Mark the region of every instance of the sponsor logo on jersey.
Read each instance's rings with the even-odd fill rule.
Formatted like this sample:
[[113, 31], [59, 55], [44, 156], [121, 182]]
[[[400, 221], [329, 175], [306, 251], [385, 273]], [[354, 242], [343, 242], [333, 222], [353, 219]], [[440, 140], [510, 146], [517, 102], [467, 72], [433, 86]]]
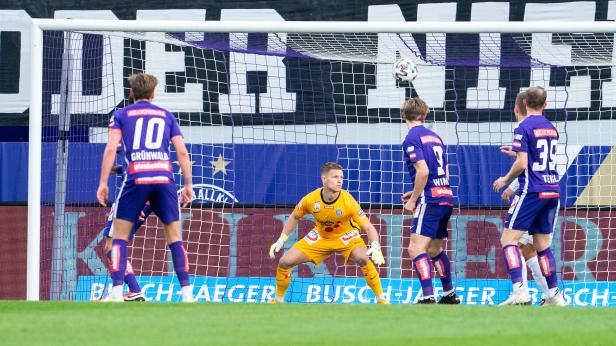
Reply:
[[434, 187], [430, 189], [431, 193], [431, 196], [434, 197], [453, 197], [453, 193], [451, 189], [447, 187]]
[[523, 135], [521, 134], [516, 134], [514, 137], [515, 140], [521, 140], [523, 139]]
[[320, 239], [320, 237], [317, 231], [313, 229], [304, 237], [305, 241], [310, 244], [314, 244], [316, 242]]
[[345, 245], [345, 246], [348, 245], [351, 240], [359, 237], [359, 234], [355, 231], [352, 231], [348, 232], [339, 238]]
[[547, 137], [556, 138], [558, 137], [558, 133], [555, 129], [551, 129], [547, 128], [548, 129], [535, 129], [534, 128], [533, 133], [536, 138], [543, 138]]
[[163, 176], [156, 176], [152, 177], [145, 177], [137, 178], [134, 180], [135, 184], [166, 184], [171, 182], [171, 179], [167, 177]]
[[144, 161], [142, 162], [138, 161], [136, 162], [131, 162], [129, 168], [129, 173], [151, 172], [154, 171], [165, 171], [170, 172], [172, 171], [171, 162], [169, 161]]
[[319, 212], [321, 209], [321, 205], [319, 201], [315, 202], [314, 203], [314, 212]]
[[560, 196], [561, 195], [557, 192], [541, 192], [539, 193], [539, 197], [540, 199], [544, 199], [559, 198]]
[[[210, 203], [218, 203], [227, 204], [240, 203], [233, 194], [229, 192], [224, 189], [214, 185], [208, 184], [196, 184], [192, 186], [195, 193], [195, 197], [193, 201], [203, 202]], [[179, 196], [183, 190], [183, 188], [178, 191]]]
[[412, 152], [414, 153], [410, 153], [409, 156], [409, 158], [412, 159], [416, 158], [416, 153]]
[[342, 216], [343, 212], [341, 209], [337, 209], [336, 211], [336, 215], [338, 216]]
[[406, 151], [408, 152], [406, 153], [409, 153], [413, 151], [414, 151], [415, 147], [414, 149], [414, 146], [409, 146]]
[[432, 135], [427, 135], [425, 136], [421, 136], [420, 139], [422, 143], [422, 144], [429, 143], [433, 143], [442, 144], [442, 142], [440, 138]]
[[162, 110], [156, 109], [144, 108], [146, 109], [135, 109], [129, 110], [125, 113], [128, 117], [139, 116], [153, 116], [166, 117], [166, 112]]

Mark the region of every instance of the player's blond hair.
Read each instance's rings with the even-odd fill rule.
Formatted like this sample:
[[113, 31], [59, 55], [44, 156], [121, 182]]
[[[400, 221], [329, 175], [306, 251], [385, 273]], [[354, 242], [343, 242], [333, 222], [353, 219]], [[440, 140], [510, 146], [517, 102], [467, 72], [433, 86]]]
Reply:
[[402, 110], [402, 116], [405, 120], [414, 121], [420, 121], [425, 122], [429, 109], [427, 103], [417, 96], [413, 98], [409, 98], [403, 105]]
[[527, 110], [525, 105], [523, 101], [527, 99], [527, 95], [526, 92], [522, 92], [518, 93], [515, 100], [515, 104], [518, 108], [521, 114], [525, 116], [527, 115]]
[[547, 97], [547, 93], [544, 88], [539, 86], [535, 86], [530, 88], [525, 91], [526, 95], [526, 107], [534, 109], [541, 109], [544, 107]]
[[321, 175], [324, 175], [328, 173], [332, 170], [343, 170], [343, 168], [340, 164], [332, 162], [327, 162], [320, 167], [320, 171]]
[[136, 100], [144, 99], [148, 99], [152, 97], [155, 89], [158, 83], [158, 81], [156, 77], [152, 75], [144, 73], [136, 73], [138, 74], [133, 74], [128, 77], [129, 85], [130, 83], [132, 97]]

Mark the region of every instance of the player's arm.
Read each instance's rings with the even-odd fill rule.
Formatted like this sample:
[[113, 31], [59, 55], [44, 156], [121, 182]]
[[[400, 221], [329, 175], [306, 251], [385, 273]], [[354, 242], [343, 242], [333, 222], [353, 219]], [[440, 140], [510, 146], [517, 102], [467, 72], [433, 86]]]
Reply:
[[413, 165], [416, 171], [415, 179], [414, 184], [414, 188], [409, 199], [406, 202], [404, 207], [406, 211], [412, 214], [415, 210], [417, 203], [417, 201], [423, 192], [428, 180], [429, 174], [429, 170], [425, 161], [426, 160], [418, 160]]
[[297, 215], [296, 211], [294, 210], [284, 223], [283, 229], [277, 241], [270, 246], [269, 253], [270, 258], [273, 259], [275, 258], [275, 254], [281, 250], [289, 236], [297, 226], [299, 222], [303, 216]]
[[507, 203], [509, 203], [512, 196], [516, 193], [519, 188], [520, 184], [518, 179], [514, 179], [509, 185], [503, 192], [500, 197]]
[[109, 131], [108, 142], [106, 146], [104, 151], [103, 156], [101, 167], [101, 172], [99, 182], [99, 186], [97, 192], [97, 200], [102, 206], [106, 206], [106, 200], [109, 194], [108, 181], [110, 173], [115, 161], [116, 151], [117, 146], [121, 139], [122, 134], [120, 130], [116, 129], [110, 129]]
[[369, 220], [368, 220], [360, 227], [362, 231], [366, 233], [369, 241], [370, 247], [367, 252], [366, 255], [370, 256], [373, 262], [377, 265], [381, 265], [385, 264], [385, 260], [380, 246], [379, 237], [378, 233], [375, 228]]
[[494, 181], [493, 186], [495, 192], [499, 191], [506, 185], [510, 183], [522, 173], [527, 169], [528, 163], [528, 154], [525, 152], [519, 151], [521, 152], [517, 152], [516, 159], [509, 171], [505, 176], [501, 177]]
[[188, 203], [192, 202], [194, 195], [192, 181], [192, 172], [191, 163], [187, 148], [181, 135], [177, 135], [173, 137], [172, 136], [171, 140], [174, 146], [178, 159], [179, 164], [181, 169], [184, 182], [184, 188], [182, 192], [181, 201], [183, 207], [185, 207]]

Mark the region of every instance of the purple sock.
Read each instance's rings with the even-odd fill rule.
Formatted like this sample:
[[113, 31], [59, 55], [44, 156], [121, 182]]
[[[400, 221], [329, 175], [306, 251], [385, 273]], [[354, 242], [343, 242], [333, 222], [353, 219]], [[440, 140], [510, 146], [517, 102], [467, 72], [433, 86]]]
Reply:
[[516, 245], [509, 244], [503, 247], [503, 256], [506, 267], [512, 282], [514, 284], [522, 281], [522, 271], [523, 269], [521, 263], [521, 257], [519, 249]]
[[175, 271], [181, 286], [183, 287], [189, 285], [188, 264], [187, 255], [181, 240], [176, 242], [175, 242], [168, 245], [171, 252]]
[[425, 298], [432, 297], [434, 296], [431, 276], [432, 268], [429, 257], [426, 253], [422, 253], [413, 259], [413, 265], [421, 284], [424, 299]]
[[444, 292], [449, 292], [453, 290], [451, 273], [450, 266], [450, 259], [443, 250], [438, 255], [432, 258], [433, 265], [436, 270], [437, 277], [439, 277], [441, 281]]
[[111, 258], [111, 263], [110, 268], [113, 286], [123, 285], [124, 283], [125, 274], [127, 258], [127, 240], [115, 239], [112, 241]]
[[[137, 281], [133, 271], [131, 263], [129, 262], [127, 258], [127, 268], [125, 272], [124, 283], [128, 284], [129, 290], [130, 292], [135, 293], [142, 291]], [[112, 256], [111, 257], [112, 251], [108, 251], [107, 254], [106, 254], [110, 264], [109, 267], [110, 272], [111, 270]]]
[[549, 288], [554, 288], [558, 286], [558, 281], [557, 276], [555, 259], [550, 247], [542, 251], [537, 251], [538, 259], [542, 274], [545, 278]]
[[137, 293], [141, 291], [141, 289], [138, 283], [131, 264], [127, 259], [127, 266], [125, 278], [124, 282], [127, 284], [131, 293]]

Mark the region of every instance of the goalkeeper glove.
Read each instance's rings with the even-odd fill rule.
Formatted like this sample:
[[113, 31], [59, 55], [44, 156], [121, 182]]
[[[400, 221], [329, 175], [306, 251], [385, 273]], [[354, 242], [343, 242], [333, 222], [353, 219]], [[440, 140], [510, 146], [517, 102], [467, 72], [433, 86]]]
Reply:
[[370, 246], [369, 250], [366, 253], [367, 256], [370, 256], [371, 260], [378, 266], [385, 264], [385, 261], [379, 242], [375, 241], [373, 241]]
[[273, 259], [275, 258], [275, 253], [280, 251], [288, 238], [287, 234], [282, 233], [281, 234], [277, 241], [270, 246], [269, 253], [270, 258]]

